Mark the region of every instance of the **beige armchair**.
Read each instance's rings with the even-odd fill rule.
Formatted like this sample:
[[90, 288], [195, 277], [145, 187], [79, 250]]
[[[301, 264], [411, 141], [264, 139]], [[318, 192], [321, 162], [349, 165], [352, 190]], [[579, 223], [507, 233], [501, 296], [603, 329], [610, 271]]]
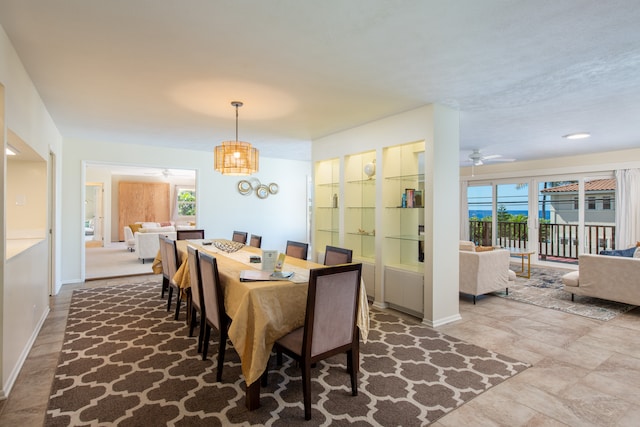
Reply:
[[493, 249], [495, 250], [479, 252], [464, 250], [459, 250], [459, 292], [472, 295], [474, 304], [476, 303], [476, 296], [502, 290], [506, 290], [508, 294], [509, 280], [515, 280], [515, 273], [509, 269], [510, 257], [509, 251], [504, 249]]

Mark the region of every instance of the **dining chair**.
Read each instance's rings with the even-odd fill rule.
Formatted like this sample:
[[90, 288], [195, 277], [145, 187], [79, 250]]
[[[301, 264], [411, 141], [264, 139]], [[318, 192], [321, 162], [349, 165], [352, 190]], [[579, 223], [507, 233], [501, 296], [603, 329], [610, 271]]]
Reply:
[[233, 232], [232, 240], [241, 243], [246, 244], [247, 240], [248, 232], [234, 231]]
[[180, 287], [173, 279], [176, 273], [178, 266], [178, 255], [176, 241], [170, 238], [162, 236], [160, 237], [161, 241], [165, 246], [165, 251], [162, 260], [163, 272], [166, 265], [169, 282], [168, 283], [168, 292], [167, 311], [171, 311], [172, 297], [175, 289], [176, 294], [176, 308], [174, 318], [176, 320], [178, 319], [182, 295], [182, 291]]
[[261, 241], [262, 237], [258, 235], [251, 234], [250, 238], [250, 242], [249, 245], [253, 247], [260, 248], [261, 248]]
[[[205, 329], [204, 324], [206, 315], [203, 300], [202, 285], [200, 269], [200, 265], [198, 257], [198, 250], [194, 247], [188, 244], [187, 249], [187, 259], [190, 277], [190, 299], [191, 303], [190, 307], [189, 326], [189, 337], [193, 336], [196, 324], [199, 323], [198, 341], [197, 348], [199, 354], [202, 350], [202, 347]], [[200, 316], [200, 321], [197, 317], [198, 313]]]
[[343, 248], [327, 245], [325, 250], [325, 254], [324, 265], [330, 266], [334, 265], [352, 263], [352, 250], [350, 249]]
[[197, 239], [204, 239], [205, 232], [204, 229], [193, 229], [191, 230], [177, 230], [176, 233], [176, 239], [178, 240]]
[[308, 244], [300, 242], [292, 241], [287, 241], [285, 253], [286, 255], [305, 260], [307, 259], [308, 248]]
[[350, 374], [352, 395], [357, 396], [357, 374], [359, 370], [359, 336], [357, 328], [357, 315], [361, 278], [362, 263], [356, 263], [309, 270], [310, 275], [304, 326], [289, 333], [276, 341], [274, 345], [277, 355], [277, 364], [282, 365], [282, 352], [299, 362], [302, 377], [305, 420], [311, 420], [311, 388], [310, 377], [312, 365], [331, 356], [342, 353], [347, 353], [347, 368]]
[[202, 360], [206, 360], [207, 356], [211, 330], [212, 326], [217, 329], [220, 336], [217, 360], [217, 371], [216, 378], [219, 383], [222, 378], [222, 373], [230, 320], [226, 313], [224, 306], [224, 298], [222, 289], [219, 278], [217, 263], [216, 258], [200, 250], [198, 257], [200, 268], [204, 313], [204, 321], [205, 330], [203, 338]]
[[163, 261], [167, 259], [166, 250], [166, 246], [164, 240], [165, 236], [159, 234], [159, 245], [160, 257], [162, 268], [162, 281], [161, 298], [164, 298], [165, 292], [169, 287], [170, 278], [169, 273], [167, 266], [167, 262]]

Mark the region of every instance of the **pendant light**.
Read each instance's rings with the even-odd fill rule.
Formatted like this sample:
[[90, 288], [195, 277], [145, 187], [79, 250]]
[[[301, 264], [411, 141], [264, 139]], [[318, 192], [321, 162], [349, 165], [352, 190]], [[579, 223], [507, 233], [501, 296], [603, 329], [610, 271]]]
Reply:
[[220, 146], [216, 146], [214, 150], [214, 169], [224, 175], [232, 175], [239, 176], [250, 175], [257, 172], [259, 168], [259, 151], [247, 142], [238, 141], [238, 108], [244, 105], [238, 101], [234, 101], [230, 103], [236, 110], [236, 137], [235, 141], [224, 141]]

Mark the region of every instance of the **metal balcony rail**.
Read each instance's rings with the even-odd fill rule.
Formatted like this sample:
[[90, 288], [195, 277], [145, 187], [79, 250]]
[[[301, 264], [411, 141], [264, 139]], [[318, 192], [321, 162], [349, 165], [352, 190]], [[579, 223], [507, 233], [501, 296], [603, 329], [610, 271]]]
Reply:
[[[579, 252], [578, 224], [543, 223], [538, 226], [538, 253], [541, 260], [550, 257], [577, 260]], [[615, 225], [593, 225], [585, 225], [585, 233], [586, 245], [583, 253], [596, 254], [603, 250], [615, 249]], [[497, 228], [496, 244], [502, 247], [522, 249], [526, 248], [528, 243], [528, 228], [526, 222], [502, 222], [498, 221]], [[476, 245], [489, 246], [493, 245], [492, 234], [492, 222], [470, 220], [469, 225], [469, 234]]]

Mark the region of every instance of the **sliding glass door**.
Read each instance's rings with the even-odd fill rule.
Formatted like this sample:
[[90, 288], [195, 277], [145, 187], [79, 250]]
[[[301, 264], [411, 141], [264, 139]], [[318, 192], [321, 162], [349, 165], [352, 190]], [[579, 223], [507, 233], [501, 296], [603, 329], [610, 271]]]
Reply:
[[515, 183], [511, 181], [468, 186], [467, 197], [470, 239], [478, 245], [498, 245], [505, 248], [524, 249], [538, 252], [538, 260], [568, 263], [576, 263], [581, 253], [597, 254], [600, 250], [616, 249], [615, 234], [615, 178], [606, 175], [598, 177], [564, 177], [560, 179], [539, 179]]

